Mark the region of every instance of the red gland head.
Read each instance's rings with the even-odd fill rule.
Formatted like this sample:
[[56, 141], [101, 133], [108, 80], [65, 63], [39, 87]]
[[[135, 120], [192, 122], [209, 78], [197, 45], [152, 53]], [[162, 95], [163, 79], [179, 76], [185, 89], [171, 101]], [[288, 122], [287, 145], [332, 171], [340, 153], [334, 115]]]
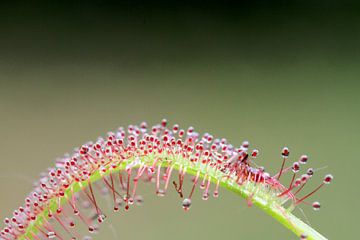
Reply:
[[312, 205], [314, 210], [316, 211], [320, 210], [321, 205], [320, 204], [319, 202], [313, 202], [313, 204]]
[[308, 160], [308, 156], [306, 155], [302, 155], [299, 159], [299, 163], [304, 164], [306, 164]]
[[282, 156], [284, 157], [288, 157], [289, 155], [289, 149], [286, 147], [285, 146], [282, 150]]
[[292, 167], [292, 171], [295, 173], [296, 173], [300, 170], [300, 166], [299, 162], [294, 162]]
[[323, 182], [326, 184], [330, 184], [332, 182], [333, 178], [334, 177], [330, 174], [327, 174], [324, 178]]

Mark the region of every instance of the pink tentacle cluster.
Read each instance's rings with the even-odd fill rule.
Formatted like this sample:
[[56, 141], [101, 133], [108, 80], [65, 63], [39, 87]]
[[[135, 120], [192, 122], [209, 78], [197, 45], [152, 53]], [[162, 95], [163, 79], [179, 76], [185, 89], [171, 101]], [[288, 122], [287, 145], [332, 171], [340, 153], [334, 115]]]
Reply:
[[[22, 238], [21, 239], [80, 239], [82, 235], [76, 230], [75, 226], [84, 226], [90, 234], [98, 231], [98, 225], [107, 218], [98, 199], [100, 195], [109, 195], [113, 203], [113, 211], [117, 212], [123, 207], [127, 211], [133, 203], [142, 204], [143, 198], [136, 193], [139, 180], [147, 182], [155, 182], [157, 195], [164, 196], [171, 183], [171, 178], [175, 164], [179, 165], [179, 174], [172, 184], [183, 200], [182, 205], [186, 211], [191, 207], [191, 199], [198, 183], [203, 191], [203, 199], [208, 200], [210, 193], [211, 183], [214, 177], [218, 177], [213, 194], [214, 198], [219, 196], [219, 185], [221, 181], [230, 180], [243, 187], [248, 184], [259, 185], [270, 190], [272, 195], [280, 201], [289, 201], [295, 206], [301, 203], [310, 204], [305, 201], [324, 185], [330, 183], [333, 179], [331, 175], [326, 175], [322, 184], [306, 195], [299, 197], [304, 187], [314, 174], [314, 170], [310, 167], [305, 174], [297, 176], [301, 166], [307, 163], [308, 158], [305, 154], [289, 167], [285, 167], [289, 156], [289, 149], [285, 147], [282, 151], [283, 160], [279, 172], [273, 176], [266, 172], [263, 167], [256, 167], [254, 162], [259, 153], [256, 149], [249, 151], [249, 143], [245, 140], [239, 147], [235, 147], [223, 139], [216, 139], [210, 134], [206, 133], [201, 136], [191, 126], [187, 129], [182, 129], [176, 124], [169, 128], [166, 119], [149, 129], [145, 121], [138, 126], [131, 125], [126, 129], [120, 128], [115, 132], [109, 132], [106, 138], [99, 137], [96, 142], [89, 142], [74, 150], [74, 152], [56, 160], [55, 167], [49, 168], [47, 172], [42, 174], [33, 191], [26, 197], [24, 205], [15, 210], [12, 217], [4, 219], [5, 226], [0, 233], [0, 238], [6, 240]], [[198, 170], [193, 179], [189, 194], [185, 198], [184, 183], [187, 166]], [[293, 173], [290, 184], [285, 184], [280, 182], [281, 177], [288, 172]], [[91, 178], [97, 171], [102, 175], [101, 180], [91, 183]], [[321, 205], [317, 202], [313, 202], [313, 209], [318, 210]], [[74, 183], [81, 187], [81, 191], [74, 192]], [[125, 169], [117, 171], [110, 171], [118, 168], [126, 163]], [[168, 166], [162, 168], [164, 161]], [[248, 201], [251, 206], [251, 195]], [[52, 206], [56, 202], [56, 209]], [[41, 220], [42, 224], [37, 224]]]

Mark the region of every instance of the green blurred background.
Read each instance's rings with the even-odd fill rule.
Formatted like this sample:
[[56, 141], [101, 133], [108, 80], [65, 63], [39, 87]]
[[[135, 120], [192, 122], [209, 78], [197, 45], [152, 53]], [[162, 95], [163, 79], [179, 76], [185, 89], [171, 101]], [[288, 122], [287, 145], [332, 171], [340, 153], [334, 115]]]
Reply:
[[[280, 151], [283, 146], [289, 146], [293, 160], [303, 153], [310, 155], [310, 164], [316, 168], [328, 166], [313, 177], [319, 182], [328, 171], [335, 176], [334, 184], [320, 191], [313, 199], [322, 202], [321, 212], [314, 212], [305, 205], [304, 210], [312, 225], [330, 239], [357, 239], [359, 188], [357, 184], [360, 164], [358, 158], [360, 108], [360, 45], [360, 5], [350, 1], [276, 1], [208, 2], [160, 2], [146, 3], [139, 1], [116, 3], [116, 1], [64, 1], [0, 3], [0, 190], [0, 218], [10, 215], [13, 209], [19, 206], [41, 172], [53, 164], [55, 158], [83, 143], [118, 127], [147, 120], [150, 124], [156, 123], [164, 117], [185, 127], [191, 125], [201, 132], [210, 132], [219, 137], [225, 137], [236, 146], [246, 139], [261, 151], [259, 162], [273, 172], [281, 166]], [[202, 201], [198, 193], [190, 212], [184, 213], [175, 192], [160, 200], [149, 187], [142, 187], [145, 203], [143, 207], [133, 209], [127, 214], [113, 214], [96, 239], [222, 239], [297, 239], [294, 235], [256, 208], [248, 208], [244, 200], [221, 190], [221, 198]]]

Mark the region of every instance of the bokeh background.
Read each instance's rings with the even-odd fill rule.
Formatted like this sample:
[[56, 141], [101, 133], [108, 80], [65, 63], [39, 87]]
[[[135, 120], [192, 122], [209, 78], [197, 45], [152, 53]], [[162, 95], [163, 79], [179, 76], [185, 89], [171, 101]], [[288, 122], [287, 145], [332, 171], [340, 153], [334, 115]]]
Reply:
[[[229, 1], [211, 2], [132, 1], [117, 3], [113, 1], [39, 1], [0, 2], [0, 219], [8, 216], [19, 206], [41, 172], [53, 164], [55, 158], [83, 143], [118, 127], [143, 121], [153, 124], [166, 117], [172, 124], [176, 122], [185, 127], [191, 125], [201, 132], [209, 132], [219, 137], [225, 137], [235, 145], [247, 140], [262, 151], [258, 161], [273, 172], [281, 166], [280, 151], [283, 146], [289, 146], [293, 160], [303, 153], [309, 154], [311, 165], [320, 169], [314, 177], [319, 182], [328, 171], [335, 176], [334, 184], [320, 191], [314, 199], [323, 203], [320, 213], [304, 206], [304, 211], [311, 224], [330, 239], [354, 239], [358, 238], [359, 190], [359, 171], [360, 69], [360, 4], [350, 1], [242, 1], [235, 4]], [[149, 187], [142, 187], [145, 205], [127, 213], [113, 214], [96, 239], [297, 239], [294, 235], [258, 209], [247, 207], [245, 201], [232, 194], [222, 191], [219, 199], [201, 200], [198, 194], [191, 211], [185, 214], [175, 192], [160, 200]], [[301, 213], [296, 214], [304, 219]]]

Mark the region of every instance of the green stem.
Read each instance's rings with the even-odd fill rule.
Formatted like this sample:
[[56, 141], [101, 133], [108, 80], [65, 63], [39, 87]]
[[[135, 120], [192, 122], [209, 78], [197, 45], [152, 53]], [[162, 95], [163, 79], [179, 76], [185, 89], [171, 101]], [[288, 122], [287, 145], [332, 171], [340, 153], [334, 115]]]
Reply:
[[[173, 159], [173, 161], [164, 161], [157, 163], [164, 167], [168, 167], [170, 164], [175, 170], [179, 170], [181, 165], [187, 174], [195, 176], [200, 171], [200, 178], [210, 178], [211, 182], [216, 183], [220, 180], [220, 186], [242, 197], [258, 207], [271, 216], [299, 237], [303, 234], [307, 235], [307, 240], [326, 240], [327, 238], [323, 236], [311, 227], [293, 215], [290, 211], [282, 207], [279, 201], [275, 201], [271, 192], [254, 184], [250, 184], [239, 185], [231, 180], [232, 179], [225, 178], [223, 173], [209, 169], [200, 168], [199, 165], [190, 165], [185, 159]], [[44, 224], [48, 218], [48, 209], [46, 209], [40, 214], [39, 214], [34, 222], [30, 223], [25, 232], [19, 239], [33, 239], [34, 234], [38, 233], [38, 228]], [[133, 158], [123, 162], [116, 168], [110, 168], [104, 173], [102, 173], [98, 170], [93, 173], [89, 179], [91, 183], [101, 180], [104, 176], [124, 170], [128, 164], [134, 161]], [[88, 180], [83, 182], [76, 182], [72, 183], [61, 200], [61, 204], [65, 203], [71, 198], [71, 194], [78, 192], [88, 186]], [[57, 198], [50, 200], [49, 207], [50, 211], [54, 213], [58, 206]], [[149, 166], [154, 162], [152, 157], [145, 157], [139, 161]], [[138, 168], [140, 164], [135, 165], [131, 168]]]

